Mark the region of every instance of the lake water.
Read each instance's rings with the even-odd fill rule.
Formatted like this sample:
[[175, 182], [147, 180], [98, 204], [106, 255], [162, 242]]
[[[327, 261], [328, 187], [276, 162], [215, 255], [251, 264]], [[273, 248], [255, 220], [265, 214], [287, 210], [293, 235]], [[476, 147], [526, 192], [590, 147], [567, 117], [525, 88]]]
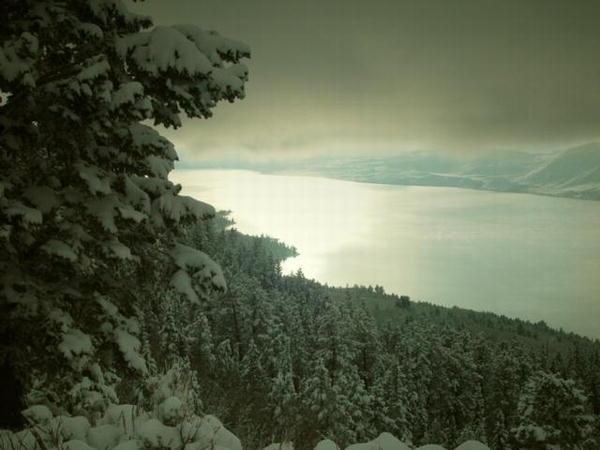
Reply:
[[600, 337], [600, 202], [449, 188], [376, 185], [302, 176], [264, 175], [250, 171], [175, 171], [171, 179], [183, 185], [183, 193], [212, 204], [218, 209], [231, 209], [239, 230], [247, 233], [271, 235], [297, 247], [301, 255], [285, 262], [284, 271], [294, 271], [301, 267], [306, 276], [331, 285], [380, 284], [389, 292], [410, 295], [412, 299], [503, 314], [535, 321], [544, 320], [550, 325], [594, 337]]

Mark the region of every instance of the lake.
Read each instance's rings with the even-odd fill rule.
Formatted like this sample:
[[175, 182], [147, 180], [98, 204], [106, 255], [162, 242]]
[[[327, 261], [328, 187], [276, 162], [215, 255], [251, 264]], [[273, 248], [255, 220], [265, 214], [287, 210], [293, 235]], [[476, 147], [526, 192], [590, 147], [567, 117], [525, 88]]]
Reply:
[[252, 234], [268, 234], [296, 247], [301, 255], [285, 262], [283, 269], [286, 273], [301, 268], [306, 276], [331, 285], [380, 284], [388, 292], [410, 295], [412, 299], [448, 306], [457, 306], [536, 321], [543, 320], [552, 326], [594, 337], [600, 337], [600, 202], [450, 188], [377, 185], [303, 176], [266, 175], [245, 171], [179, 170], [172, 173], [172, 180], [183, 185], [183, 193], [212, 204], [218, 209], [231, 209], [239, 231]]

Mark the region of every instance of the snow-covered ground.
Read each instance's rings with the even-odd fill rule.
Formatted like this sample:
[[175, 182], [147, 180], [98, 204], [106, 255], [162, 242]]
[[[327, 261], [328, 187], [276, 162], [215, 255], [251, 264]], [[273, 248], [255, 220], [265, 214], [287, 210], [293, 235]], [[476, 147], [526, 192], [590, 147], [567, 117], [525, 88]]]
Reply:
[[[242, 450], [243, 446], [239, 439], [214, 416], [208, 415], [201, 417], [185, 414], [185, 405], [178, 397], [170, 396], [162, 401], [154, 412], [148, 413], [133, 405], [112, 405], [93, 426], [85, 416], [54, 416], [48, 407], [41, 405], [32, 406], [23, 412], [32, 426], [28, 429], [14, 433], [0, 429], [0, 449], [37, 450], [41, 449], [88, 450], [147, 450], [151, 449], [174, 450]], [[382, 433], [377, 438], [365, 443], [359, 443], [348, 446], [345, 450], [411, 450], [415, 448], [402, 442], [389, 433]], [[487, 446], [477, 441], [470, 440], [460, 445], [453, 450], [491, 450]], [[335, 442], [329, 439], [324, 439], [315, 445], [314, 450], [342, 450]], [[294, 444], [289, 442], [271, 444], [262, 450], [294, 450]], [[416, 448], [415, 450], [450, 450], [433, 443]]]

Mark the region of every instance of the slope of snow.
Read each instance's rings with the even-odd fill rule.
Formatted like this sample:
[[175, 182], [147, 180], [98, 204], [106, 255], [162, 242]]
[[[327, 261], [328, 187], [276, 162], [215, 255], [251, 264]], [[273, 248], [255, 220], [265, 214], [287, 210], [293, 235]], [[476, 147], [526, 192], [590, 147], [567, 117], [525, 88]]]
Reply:
[[[87, 418], [82, 416], [69, 417], [65, 416], [54, 416], [47, 406], [39, 405], [33, 406], [23, 412], [32, 427], [15, 433], [5, 430], [0, 430], [0, 449], [36, 450], [40, 448], [38, 440], [42, 439], [47, 448], [61, 448], [75, 450], [143, 450], [147, 449], [190, 450], [214, 449], [223, 450], [242, 450], [242, 445], [239, 439], [212, 415], [199, 416], [183, 414], [184, 404], [178, 397], [171, 395], [159, 403], [157, 411], [149, 414], [132, 405], [111, 405], [97, 424], [91, 426]], [[345, 450], [411, 450], [411, 446], [402, 442], [390, 433], [385, 432], [369, 442], [350, 445]], [[467, 441], [454, 450], [491, 450], [485, 445], [476, 441]], [[333, 440], [325, 439], [316, 444], [313, 450], [341, 450]], [[262, 450], [293, 450], [294, 446], [292, 442], [270, 444]], [[416, 450], [446, 450], [438, 445], [424, 445]]]
[[458, 446], [455, 450], [489, 450], [489, 447], [477, 441], [471, 440], [469, 440]]
[[323, 441], [318, 442], [314, 449], [315, 450], [340, 450], [339, 446], [334, 442], [333, 441], [328, 439], [321, 440]]
[[545, 164], [529, 173], [519, 180], [525, 184], [533, 186], [552, 186], [563, 187], [581, 185], [593, 183], [600, 185], [600, 144], [596, 143], [592, 143], [569, 149], [558, 154]]
[[369, 442], [356, 444], [350, 446], [345, 450], [411, 450], [409, 446], [399, 440], [391, 434], [384, 432], [376, 438]]
[[586, 199], [600, 200], [600, 143], [591, 143], [566, 150], [556, 155], [544, 164], [522, 177], [515, 179], [515, 183], [521, 186], [523, 191], [538, 194]]

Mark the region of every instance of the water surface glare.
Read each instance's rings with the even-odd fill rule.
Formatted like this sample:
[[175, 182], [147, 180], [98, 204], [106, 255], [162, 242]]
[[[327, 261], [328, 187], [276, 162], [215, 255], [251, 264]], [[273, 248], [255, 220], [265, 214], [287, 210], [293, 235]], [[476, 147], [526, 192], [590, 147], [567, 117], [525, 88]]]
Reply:
[[306, 276], [331, 285], [380, 284], [388, 291], [439, 304], [493, 312], [535, 321], [544, 320], [551, 325], [594, 337], [600, 337], [600, 202], [584, 201], [519, 194], [499, 193], [452, 188], [375, 185], [304, 176], [266, 175], [246, 171], [182, 170], [173, 172], [172, 180], [183, 185], [183, 193], [212, 204], [218, 209], [231, 209], [239, 230], [251, 234], [268, 234], [297, 247], [300, 256], [284, 262], [284, 272], [294, 271], [301, 267]]

